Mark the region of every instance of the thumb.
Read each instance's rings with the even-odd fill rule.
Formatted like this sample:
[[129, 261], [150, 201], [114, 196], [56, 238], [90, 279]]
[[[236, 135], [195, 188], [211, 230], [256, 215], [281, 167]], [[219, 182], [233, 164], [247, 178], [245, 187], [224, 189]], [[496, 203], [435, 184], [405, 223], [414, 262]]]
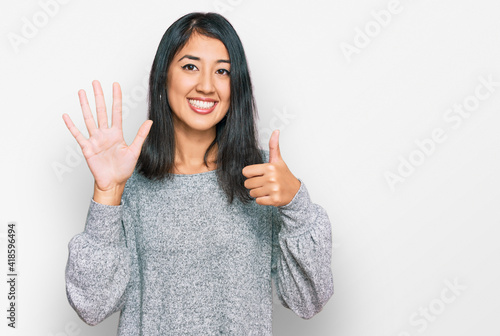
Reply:
[[132, 143], [129, 147], [136, 156], [138, 157], [141, 151], [144, 142], [152, 126], [153, 121], [151, 120], [146, 120], [140, 127], [136, 136]]
[[277, 162], [278, 161], [282, 160], [280, 152], [279, 143], [279, 135], [280, 131], [279, 130], [275, 130], [272, 134], [269, 143], [269, 163]]

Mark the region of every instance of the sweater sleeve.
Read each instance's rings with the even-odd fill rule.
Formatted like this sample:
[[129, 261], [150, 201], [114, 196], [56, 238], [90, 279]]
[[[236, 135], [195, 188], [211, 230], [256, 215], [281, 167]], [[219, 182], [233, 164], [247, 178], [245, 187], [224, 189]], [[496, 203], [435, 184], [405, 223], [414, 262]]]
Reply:
[[90, 325], [95, 325], [123, 307], [126, 297], [126, 290], [131, 276], [132, 262], [131, 255], [127, 247], [125, 232], [122, 219], [123, 202], [118, 206], [111, 206], [98, 203], [91, 199], [84, 231], [71, 239], [68, 246], [69, 250], [69, 255], [66, 268], [66, 291], [69, 302], [83, 321]]
[[288, 205], [277, 207], [272, 207], [273, 217], [272, 277], [275, 285], [277, 295], [282, 305], [290, 309], [303, 319], [310, 319], [321, 310], [333, 294], [333, 279], [331, 267], [332, 241], [331, 224], [325, 209], [311, 201], [304, 182], [299, 179], [301, 185], [298, 192]]

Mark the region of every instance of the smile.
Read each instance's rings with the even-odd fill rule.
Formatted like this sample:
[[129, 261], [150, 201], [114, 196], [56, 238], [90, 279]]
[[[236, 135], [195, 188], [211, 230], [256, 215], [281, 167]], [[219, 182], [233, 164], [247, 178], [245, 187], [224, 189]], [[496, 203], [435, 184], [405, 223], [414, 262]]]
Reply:
[[217, 104], [217, 102], [213, 100], [204, 100], [192, 99], [188, 99], [188, 102], [192, 110], [198, 113], [205, 114], [212, 112], [215, 108]]

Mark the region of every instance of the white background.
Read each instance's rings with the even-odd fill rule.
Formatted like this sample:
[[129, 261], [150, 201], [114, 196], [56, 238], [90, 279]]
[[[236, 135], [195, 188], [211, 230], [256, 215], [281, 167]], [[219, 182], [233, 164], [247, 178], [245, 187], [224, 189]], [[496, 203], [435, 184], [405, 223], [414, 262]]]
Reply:
[[[92, 80], [100, 79], [109, 107], [112, 82], [118, 81], [129, 99], [123, 127], [129, 144], [141, 123], [146, 119], [145, 80], [163, 32], [179, 17], [191, 11], [219, 11], [233, 24], [245, 47], [259, 108], [261, 137], [265, 147], [272, 128], [281, 128], [280, 144], [283, 158], [293, 173], [306, 183], [313, 201], [326, 208], [332, 223], [334, 244], [332, 265], [336, 292], [321, 313], [306, 321], [274, 302], [274, 335], [327, 336], [500, 335], [500, 206], [500, 86], [482, 87], [480, 78], [500, 83], [500, 4], [494, 0], [401, 0], [382, 26], [373, 15], [391, 6], [389, 0], [285, 1], [270, 0], [146, 1], [71, 1], [58, 5], [57, 13], [47, 15], [38, 1], [3, 1], [0, 10], [1, 201], [0, 206], [2, 279], [6, 277], [6, 230], [9, 220], [18, 223], [18, 330], [6, 328], [7, 289], [4, 279], [0, 287], [1, 333], [9, 335], [113, 335], [117, 327], [117, 314], [93, 328], [83, 323], [69, 305], [65, 293], [64, 272], [70, 238], [83, 230], [94, 182], [77, 144], [61, 119], [68, 112], [81, 131], [85, 130], [76, 91], [85, 89], [93, 106]], [[428, 146], [426, 155], [417, 145], [441, 129], [442, 141]], [[469, 104], [470, 113], [466, 119], [447, 111], [460, 104]], [[27, 22], [36, 23], [39, 30], [24, 38]], [[349, 44], [358, 50], [348, 58], [341, 48]], [[385, 176], [390, 172], [401, 179], [391, 187]], [[26, 39], [20, 45], [11, 42], [12, 35]], [[449, 283], [459, 283], [455, 291], [449, 290]]]

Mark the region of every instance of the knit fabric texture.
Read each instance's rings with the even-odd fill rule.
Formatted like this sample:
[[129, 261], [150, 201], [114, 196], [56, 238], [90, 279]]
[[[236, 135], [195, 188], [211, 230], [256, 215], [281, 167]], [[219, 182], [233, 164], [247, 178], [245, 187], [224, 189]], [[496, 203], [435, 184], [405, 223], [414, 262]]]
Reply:
[[298, 192], [290, 203], [279, 207], [258, 205], [254, 200], [246, 205], [236, 198], [231, 205], [218, 183], [215, 171], [189, 175], [174, 175], [172, 180], [151, 181], [135, 171], [127, 182], [120, 206], [104, 205], [91, 200], [84, 231], [70, 239], [69, 254], [66, 270], [66, 291], [69, 302], [83, 321], [90, 325], [96, 325], [115, 312], [120, 311], [118, 336], [189, 335], [272, 335], [273, 280], [276, 295], [283, 306], [290, 309], [301, 318], [308, 319], [320, 312], [333, 293], [333, 278], [331, 268], [332, 238], [331, 225], [325, 209], [312, 202], [303, 180]]

